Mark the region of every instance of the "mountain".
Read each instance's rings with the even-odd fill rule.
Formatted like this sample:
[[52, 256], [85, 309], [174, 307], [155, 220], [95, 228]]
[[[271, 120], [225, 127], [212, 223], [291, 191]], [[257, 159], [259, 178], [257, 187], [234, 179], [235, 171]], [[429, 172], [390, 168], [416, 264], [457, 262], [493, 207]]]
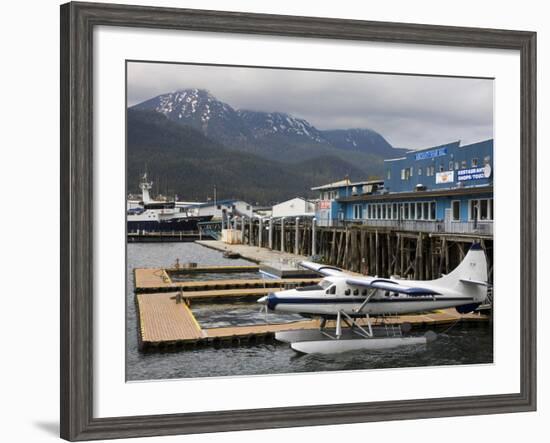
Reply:
[[295, 138], [310, 142], [322, 143], [326, 143], [321, 132], [304, 119], [297, 118], [285, 113], [277, 112], [271, 112], [273, 113], [244, 110], [238, 110], [238, 114], [243, 120], [249, 128], [252, 135], [255, 139], [272, 136], [282, 136]]
[[127, 112], [127, 168], [128, 192], [137, 193], [139, 179], [145, 168], [154, 181], [166, 185], [167, 189], [158, 189], [163, 192], [174, 193], [186, 200], [205, 200], [216, 184], [219, 198], [238, 198], [253, 203], [270, 204], [298, 196], [317, 196], [309, 188], [340, 179], [346, 174], [356, 177], [362, 177], [362, 170], [337, 157], [320, 157], [312, 161], [299, 162], [291, 164], [277, 161], [267, 161], [262, 157], [251, 153], [234, 150], [204, 135], [201, 131], [173, 120], [161, 112], [130, 109]]
[[247, 126], [237, 111], [227, 104], [217, 99], [206, 90], [196, 89], [183, 89], [154, 97], [131, 108], [138, 110], [152, 110], [161, 114], [173, 121], [190, 126], [200, 131], [210, 138], [222, 141], [232, 140], [239, 141], [245, 140], [251, 135]]
[[353, 164], [363, 172], [360, 176], [381, 175], [383, 171], [383, 159], [401, 156], [402, 151], [393, 149], [389, 143], [379, 134], [369, 129], [358, 129], [321, 131], [305, 120], [282, 112], [265, 112], [246, 110], [238, 110], [219, 100], [207, 91], [200, 89], [183, 89], [158, 96], [134, 106], [130, 109], [154, 111], [177, 123], [193, 127], [212, 140], [219, 142], [227, 148], [260, 156], [270, 161], [286, 162], [292, 164], [322, 157], [337, 158], [349, 164]]
[[366, 152], [386, 158], [391, 158], [401, 156], [407, 149], [397, 149], [391, 146], [383, 136], [373, 130], [367, 129], [343, 129], [341, 130], [328, 130], [322, 131], [322, 136], [334, 146], [343, 150], [359, 152]]

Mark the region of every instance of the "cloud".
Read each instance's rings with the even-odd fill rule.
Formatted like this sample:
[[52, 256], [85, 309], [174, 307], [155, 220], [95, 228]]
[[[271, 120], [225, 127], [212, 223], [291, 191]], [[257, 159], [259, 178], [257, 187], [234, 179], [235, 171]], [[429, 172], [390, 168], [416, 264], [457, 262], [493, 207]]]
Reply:
[[208, 89], [213, 95], [237, 109], [286, 112], [307, 120], [320, 129], [370, 128], [380, 133], [395, 147], [422, 148], [460, 139], [464, 144], [493, 137], [493, 80], [482, 79], [384, 74], [336, 72], [178, 64], [144, 63], [131, 62], [128, 66], [128, 105], [133, 105], [158, 95], [178, 89], [197, 88]]

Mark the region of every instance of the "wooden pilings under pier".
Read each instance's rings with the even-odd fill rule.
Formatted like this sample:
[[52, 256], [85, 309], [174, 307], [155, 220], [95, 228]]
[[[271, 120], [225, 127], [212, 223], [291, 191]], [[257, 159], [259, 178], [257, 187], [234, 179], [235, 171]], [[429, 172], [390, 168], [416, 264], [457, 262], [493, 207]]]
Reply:
[[[453, 234], [442, 232], [428, 232], [401, 230], [393, 228], [384, 228], [358, 224], [335, 227], [315, 226], [311, 219], [289, 218], [277, 222], [272, 219], [261, 223], [257, 220], [253, 223], [248, 222], [242, 225], [243, 245], [259, 247], [257, 256], [261, 256], [261, 251], [284, 254], [293, 256], [295, 260], [302, 260], [313, 255], [321, 262], [356, 272], [383, 277], [397, 276], [401, 278], [416, 279], [435, 279], [455, 268], [462, 260], [473, 242], [479, 242], [487, 254], [489, 282], [493, 280], [493, 236], [474, 233], [466, 234]], [[225, 250], [237, 250], [239, 245], [224, 245]], [[218, 242], [198, 241], [205, 246]]]

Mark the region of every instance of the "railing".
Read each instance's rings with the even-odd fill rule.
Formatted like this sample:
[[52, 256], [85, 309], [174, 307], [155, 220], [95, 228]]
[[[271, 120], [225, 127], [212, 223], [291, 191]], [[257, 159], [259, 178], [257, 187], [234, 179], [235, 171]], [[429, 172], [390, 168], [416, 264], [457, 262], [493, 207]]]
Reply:
[[202, 235], [208, 236], [217, 240], [221, 240], [221, 222], [217, 221], [209, 221], [207, 222], [200, 222], [197, 224], [200, 232], [202, 233]]
[[357, 224], [373, 227], [388, 228], [403, 231], [425, 232], [434, 233], [469, 234], [476, 234], [493, 236], [493, 221], [470, 221], [466, 222], [456, 221], [438, 221], [416, 220], [370, 220], [358, 219], [356, 220], [333, 220], [331, 226], [339, 227]]

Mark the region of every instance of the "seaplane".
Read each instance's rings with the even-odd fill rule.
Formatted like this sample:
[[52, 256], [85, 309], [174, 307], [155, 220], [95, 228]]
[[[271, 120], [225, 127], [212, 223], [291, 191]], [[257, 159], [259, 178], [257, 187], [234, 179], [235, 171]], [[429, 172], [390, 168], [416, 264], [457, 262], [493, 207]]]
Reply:
[[[424, 312], [454, 307], [459, 313], [472, 312], [486, 300], [488, 283], [487, 278], [487, 259], [480, 244], [474, 242], [460, 264], [450, 273], [434, 280], [419, 281], [352, 274], [335, 267], [308, 261], [299, 262], [300, 266], [324, 276], [317, 285], [301, 287], [269, 294], [257, 300], [266, 312], [295, 313], [308, 317], [320, 317], [320, 330], [306, 330], [284, 331], [276, 333], [275, 340], [287, 343], [297, 352], [307, 354], [313, 353], [328, 354], [359, 350], [385, 349], [399, 346], [425, 344], [436, 337], [431, 331], [422, 336], [405, 335], [411, 328], [393, 325], [388, 330], [387, 321], [384, 327], [373, 327], [372, 318]], [[335, 327], [327, 329], [327, 320], [335, 320]]]

